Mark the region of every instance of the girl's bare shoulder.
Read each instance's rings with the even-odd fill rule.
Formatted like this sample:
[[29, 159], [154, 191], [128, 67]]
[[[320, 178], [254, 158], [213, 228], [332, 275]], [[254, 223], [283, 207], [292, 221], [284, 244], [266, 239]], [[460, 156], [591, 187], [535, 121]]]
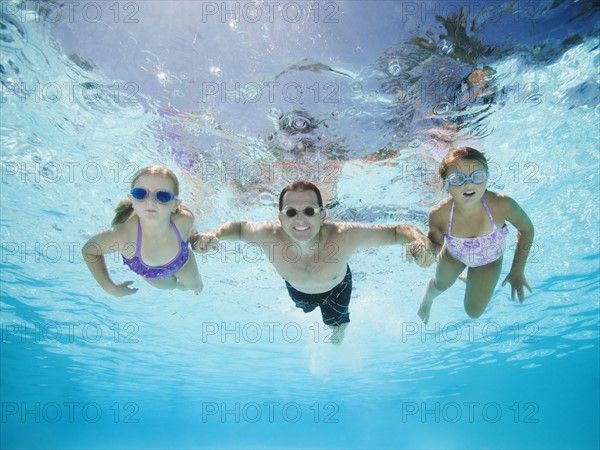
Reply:
[[175, 213], [171, 214], [171, 218], [179, 230], [182, 235], [188, 237], [194, 229], [195, 218], [193, 214], [189, 209], [185, 208], [178, 208]]
[[137, 238], [138, 222], [137, 216], [134, 215], [126, 221], [108, 228], [93, 236], [89, 239], [86, 245], [99, 246], [102, 250], [102, 254], [110, 253], [122, 248], [128, 243], [135, 242]]
[[429, 214], [429, 219], [431, 223], [432, 219], [435, 222], [441, 221], [444, 219], [448, 219], [451, 209], [452, 200], [449, 198], [432, 208]]
[[507, 195], [500, 193], [488, 190], [485, 194], [485, 199], [489, 206], [492, 211], [505, 215], [516, 203], [512, 198]]

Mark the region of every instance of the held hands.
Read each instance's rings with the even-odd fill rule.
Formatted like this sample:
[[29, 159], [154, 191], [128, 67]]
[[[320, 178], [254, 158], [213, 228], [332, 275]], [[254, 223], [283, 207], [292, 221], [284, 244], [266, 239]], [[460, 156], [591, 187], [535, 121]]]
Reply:
[[525, 278], [524, 274], [516, 274], [511, 271], [507, 276], [503, 282], [501, 287], [504, 287], [507, 283], [511, 283], [511, 297], [514, 302], [515, 298], [515, 292], [517, 293], [518, 297], [520, 303], [523, 303], [525, 299], [524, 287], [528, 287], [527, 288], [531, 294], [532, 291]]
[[407, 258], [409, 262], [416, 262], [417, 265], [421, 267], [428, 267], [435, 262], [436, 254], [435, 246], [427, 237], [423, 236], [424, 237], [419, 237], [407, 245]]
[[190, 238], [191, 245], [193, 250], [197, 252], [204, 253], [213, 250], [217, 250], [219, 245], [219, 240], [214, 234], [210, 233], [205, 234], [197, 233]]
[[134, 294], [138, 291], [138, 288], [128, 287], [134, 282], [132, 281], [123, 282], [115, 283], [113, 287], [107, 291], [112, 295], [118, 297], [128, 296]]

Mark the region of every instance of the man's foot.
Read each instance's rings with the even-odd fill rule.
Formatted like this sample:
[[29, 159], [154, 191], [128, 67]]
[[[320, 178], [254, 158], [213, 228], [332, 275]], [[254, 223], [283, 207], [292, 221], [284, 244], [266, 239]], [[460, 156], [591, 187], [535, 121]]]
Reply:
[[345, 334], [345, 330], [348, 324], [348, 322], [342, 324], [337, 326], [333, 325], [328, 326], [333, 332], [328, 342], [335, 344], [341, 344], [344, 338]]

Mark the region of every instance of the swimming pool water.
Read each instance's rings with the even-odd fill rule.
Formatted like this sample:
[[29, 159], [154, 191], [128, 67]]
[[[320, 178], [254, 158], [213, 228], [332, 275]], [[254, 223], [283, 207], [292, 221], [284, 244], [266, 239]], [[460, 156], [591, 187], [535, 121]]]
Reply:
[[[0, 35], [1, 231], [1, 448], [597, 448], [599, 444], [599, 311], [598, 8], [593, 2], [159, 2], [2, 2]], [[509, 289], [499, 287], [483, 317], [471, 321], [463, 311], [464, 284], [458, 283], [435, 301], [430, 324], [424, 327], [415, 312], [434, 268], [421, 269], [407, 262], [402, 247], [361, 250], [352, 257], [354, 285], [350, 324], [343, 345], [332, 345], [317, 313], [305, 314], [293, 307], [282, 281], [263, 256], [250, 247], [228, 242], [209, 255], [196, 255], [206, 285], [202, 295], [155, 290], [124, 269], [117, 254], [106, 257], [114, 279], [134, 279], [139, 293], [125, 298], [111, 298], [96, 285], [81, 258], [81, 246], [93, 234], [108, 225], [135, 169], [152, 164], [168, 165], [179, 177], [184, 201], [196, 214], [198, 230], [207, 231], [230, 219], [272, 220], [279, 190], [303, 170], [333, 195], [329, 218], [374, 223], [413, 223], [425, 231], [428, 210], [442, 199], [434, 172], [447, 145], [429, 129], [447, 122], [462, 124], [455, 142], [470, 142], [487, 153], [491, 168], [491, 189], [507, 193], [522, 205], [536, 226], [535, 244], [525, 273], [533, 291], [522, 305], [511, 301]], [[491, 104], [457, 102], [456, 85], [477, 65], [493, 67], [498, 94]], [[287, 114], [300, 129], [283, 134], [273, 122]], [[506, 256], [502, 278], [507, 274], [512, 256]], [[510, 228], [509, 253], [516, 233]]]

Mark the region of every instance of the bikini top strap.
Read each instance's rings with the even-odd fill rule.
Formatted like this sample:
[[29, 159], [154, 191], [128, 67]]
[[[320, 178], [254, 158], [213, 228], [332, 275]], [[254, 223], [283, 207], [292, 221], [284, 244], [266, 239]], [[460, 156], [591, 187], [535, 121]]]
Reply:
[[452, 236], [452, 227], [454, 210], [455, 206], [454, 202], [452, 202], [451, 210], [450, 215], [448, 226], [448, 235]]
[[482, 198], [482, 202], [485, 209], [492, 225], [493, 229], [493, 231], [497, 229], [497, 227], [494, 220], [493, 215], [492, 215], [488, 205], [483, 196]]
[[138, 221], [137, 232], [137, 236], [136, 247], [135, 256], [139, 257], [141, 261], [141, 251], [142, 235], [141, 224], [138, 216], [137, 220]]
[[171, 225], [175, 232], [180, 243], [183, 242], [185, 242], [182, 238], [179, 231], [177, 227], [172, 219], [170, 219], [170, 221]]

